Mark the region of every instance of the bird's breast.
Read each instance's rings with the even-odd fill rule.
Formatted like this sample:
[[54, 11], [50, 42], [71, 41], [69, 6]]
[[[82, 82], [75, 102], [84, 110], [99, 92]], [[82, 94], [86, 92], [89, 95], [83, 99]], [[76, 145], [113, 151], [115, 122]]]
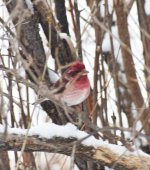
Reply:
[[69, 106], [77, 105], [81, 103], [89, 96], [90, 90], [90, 84], [88, 79], [87, 76], [82, 78], [81, 78], [76, 81], [65, 90], [62, 97], [62, 101], [63, 101]]

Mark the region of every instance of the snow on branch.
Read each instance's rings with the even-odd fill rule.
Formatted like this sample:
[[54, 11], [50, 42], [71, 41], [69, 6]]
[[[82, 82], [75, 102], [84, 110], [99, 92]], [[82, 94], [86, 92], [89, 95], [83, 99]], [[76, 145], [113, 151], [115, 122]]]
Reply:
[[74, 145], [76, 149], [74, 154], [78, 157], [82, 157], [86, 160], [95, 161], [101, 165], [103, 165], [119, 170], [126, 169], [124, 170], [141, 169], [150, 170], [150, 156], [141, 151], [136, 149], [132, 152], [127, 150], [125, 147], [112, 144], [97, 139], [83, 131], [78, 130], [75, 126], [70, 123], [63, 126], [61, 126], [51, 123], [47, 123], [38, 125], [27, 130], [18, 128], [6, 128], [2, 125], [0, 125], [0, 151], [9, 151], [11, 150], [16, 151], [20, 151], [25, 140], [25, 136], [28, 132], [28, 137], [26, 143], [25, 151], [33, 151], [31, 152], [37, 151], [52, 152], [64, 154], [70, 156]]

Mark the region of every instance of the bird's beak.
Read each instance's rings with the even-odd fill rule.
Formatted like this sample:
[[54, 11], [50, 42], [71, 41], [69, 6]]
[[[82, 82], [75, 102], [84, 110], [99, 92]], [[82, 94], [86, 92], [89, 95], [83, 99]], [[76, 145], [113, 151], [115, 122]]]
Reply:
[[82, 75], [87, 75], [89, 72], [87, 70], [83, 70], [82, 73]]

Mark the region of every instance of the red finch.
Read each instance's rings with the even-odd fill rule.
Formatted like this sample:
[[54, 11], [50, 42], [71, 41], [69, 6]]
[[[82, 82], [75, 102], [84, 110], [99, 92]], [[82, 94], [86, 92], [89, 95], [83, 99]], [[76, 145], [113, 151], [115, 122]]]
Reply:
[[90, 85], [88, 77], [87, 78], [87, 73], [88, 73], [85, 69], [85, 65], [80, 61], [75, 61], [63, 74], [61, 78], [54, 84], [54, 88], [58, 90], [54, 93], [54, 95], [57, 100], [67, 104], [69, 106], [77, 105], [81, 103], [89, 96], [90, 90]]

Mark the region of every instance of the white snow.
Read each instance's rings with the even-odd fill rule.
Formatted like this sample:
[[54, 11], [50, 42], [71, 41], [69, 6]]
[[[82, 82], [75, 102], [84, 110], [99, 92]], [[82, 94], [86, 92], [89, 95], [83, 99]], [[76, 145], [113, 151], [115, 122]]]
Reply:
[[150, 15], [150, 0], [145, 0], [144, 9], [145, 7], [145, 13], [148, 15]]
[[[54, 137], [71, 138], [75, 138], [78, 140], [82, 140], [83, 138], [82, 144], [87, 146], [91, 146], [95, 148], [100, 147], [105, 147], [110, 149], [116, 153], [121, 156], [121, 155], [125, 154], [126, 155], [135, 155], [146, 156], [150, 158], [147, 154], [140, 150], [135, 149], [135, 151], [133, 152], [128, 151], [124, 146], [121, 146], [107, 143], [106, 141], [99, 140], [83, 131], [78, 130], [76, 126], [70, 123], [68, 123], [65, 125], [60, 126], [53, 123], [44, 123], [33, 127], [31, 127], [28, 133], [29, 136], [37, 135], [42, 138], [51, 139]], [[19, 128], [11, 128], [7, 127], [7, 133], [10, 134], [16, 134], [25, 135], [27, 132], [27, 130]], [[4, 133], [5, 132], [5, 128], [4, 126], [0, 124], [0, 133]]]
[[56, 74], [56, 72], [51, 69], [48, 69], [48, 73], [51, 81], [52, 83], [56, 83], [56, 82], [59, 78], [58, 74]]
[[61, 168], [59, 164], [53, 164], [51, 168], [51, 170], [61, 170]]
[[7, 128], [1, 124], [0, 125], [0, 133], [4, 133], [5, 131], [6, 130], [8, 134], [16, 134], [20, 135], [18, 134], [25, 135], [26, 134], [26, 130], [25, 129], [17, 128], [11, 128], [7, 127]]

